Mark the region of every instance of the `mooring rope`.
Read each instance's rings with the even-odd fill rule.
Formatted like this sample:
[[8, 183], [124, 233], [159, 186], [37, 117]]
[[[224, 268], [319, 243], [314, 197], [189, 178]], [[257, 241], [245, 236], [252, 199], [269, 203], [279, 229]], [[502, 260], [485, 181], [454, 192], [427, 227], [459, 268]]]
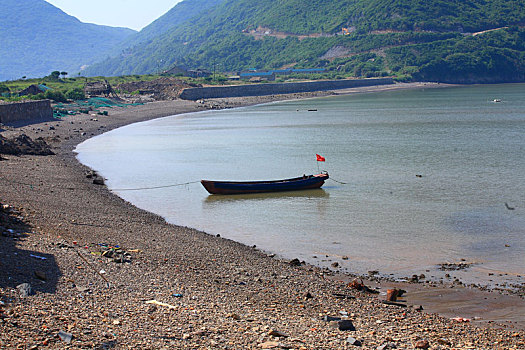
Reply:
[[340, 184], [347, 184], [347, 183], [336, 180], [331, 177], [329, 179], [336, 182]]
[[156, 189], [173, 187], [182, 186], [197, 183], [201, 182], [199, 181], [194, 181], [190, 182], [183, 183], [168, 185], [160, 186], [148, 187], [134, 188], [114, 189], [110, 189], [113, 191], [130, 191], [145, 190]]

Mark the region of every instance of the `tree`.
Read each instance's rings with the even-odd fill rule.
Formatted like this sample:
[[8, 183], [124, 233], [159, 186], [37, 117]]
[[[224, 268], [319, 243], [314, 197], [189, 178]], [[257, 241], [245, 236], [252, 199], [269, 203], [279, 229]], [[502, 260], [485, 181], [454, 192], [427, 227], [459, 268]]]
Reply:
[[61, 74], [60, 75], [64, 78], [68, 75], [68, 72], [63, 71], [59, 73]]

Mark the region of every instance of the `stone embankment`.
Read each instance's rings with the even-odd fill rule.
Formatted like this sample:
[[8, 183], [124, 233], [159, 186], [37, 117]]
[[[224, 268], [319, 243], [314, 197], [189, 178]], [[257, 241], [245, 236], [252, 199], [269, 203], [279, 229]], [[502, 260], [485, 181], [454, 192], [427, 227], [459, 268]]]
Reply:
[[22, 122], [30, 120], [47, 120], [53, 118], [53, 111], [50, 100], [41, 100], [37, 101], [31, 101], [16, 103], [0, 104], [0, 123], [5, 124]]
[[394, 83], [392, 78], [381, 78], [377, 79], [354, 79], [321, 81], [301, 82], [291, 83], [275, 83], [213, 87], [191, 88], [186, 89], [181, 93], [180, 98], [187, 100], [194, 100], [216, 98], [224, 98], [250, 96], [258, 96], [301, 93], [346, 89], [367, 86], [386, 85]]

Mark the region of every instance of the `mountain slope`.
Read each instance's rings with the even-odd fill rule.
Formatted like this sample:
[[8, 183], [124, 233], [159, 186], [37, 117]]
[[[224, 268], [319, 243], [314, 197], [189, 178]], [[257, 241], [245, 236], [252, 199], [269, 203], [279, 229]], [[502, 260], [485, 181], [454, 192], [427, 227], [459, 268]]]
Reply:
[[215, 6], [224, 0], [193, 0], [191, 1], [182, 1], [178, 3], [166, 13], [137, 33], [130, 36], [121, 46], [123, 49], [135, 46], [139, 44], [147, 42], [154, 38], [159, 36], [178, 26], [195, 16]]
[[105, 57], [105, 53], [132, 34], [133, 30], [125, 28], [117, 28], [84, 23], [42, 0], [1, 0], [0, 5], [0, 80], [21, 78], [21, 76], [36, 77], [47, 75], [54, 70], [67, 71], [71, 73], [78, 72], [82, 65], [90, 64]]
[[[276, 68], [284, 66], [309, 67], [325, 67], [334, 76], [374, 76], [395, 75], [421, 79], [438, 80], [444, 77], [442, 73], [450, 69], [452, 73], [446, 75], [448, 81], [474, 82], [478, 73], [480, 81], [524, 81], [524, 30], [517, 25], [525, 23], [525, 3], [521, 0], [472, 0], [464, 2], [453, 0], [438, 0], [430, 2], [418, 0], [311, 0], [306, 3], [301, 0], [225, 0], [214, 8], [172, 29], [144, 44], [128, 50], [125, 55], [104, 61], [90, 69], [90, 74], [138, 74], [178, 65], [211, 69], [219, 64], [219, 70], [230, 71], [250, 68]], [[472, 33], [501, 28], [478, 35]]]

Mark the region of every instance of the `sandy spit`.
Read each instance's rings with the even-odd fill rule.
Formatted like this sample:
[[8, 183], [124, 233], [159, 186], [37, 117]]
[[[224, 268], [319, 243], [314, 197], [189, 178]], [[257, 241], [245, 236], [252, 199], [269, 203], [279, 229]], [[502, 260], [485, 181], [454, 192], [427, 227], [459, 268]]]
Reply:
[[[278, 100], [321, 96], [333, 93], [322, 93], [199, 101], [165, 101], [128, 108], [109, 109], [109, 116], [78, 115], [43, 123], [21, 126], [3, 131], [1, 135], [24, 133], [33, 138], [44, 137], [53, 148], [54, 156], [4, 156], [0, 164], [0, 281], [0, 348], [11, 349], [272, 349], [416, 349], [525, 349], [525, 333], [507, 324], [497, 324], [488, 328], [431, 314], [413, 307], [382, 304], [383, 296], [355, 290], [336, 278], [331, 271], [303, 264], [296, 266], [241, 244], [192, 229], [167, 224], [161, 217], [138, 209], [109, 192], [105, 186], [94, 184], [90, 170], [78, 163], [72, 151], [78, 143], [90, 137], [123, 125], [164, 116], [208, 109], [234, 107]], [[28, 297], [20, 293], [22, 283], [30, 283], [32, 291]], [[424, 84], [401, 84], [397, 88], [432, 87]], [[363, 88], [348, 93], [376, 90], [380, 88]]]

